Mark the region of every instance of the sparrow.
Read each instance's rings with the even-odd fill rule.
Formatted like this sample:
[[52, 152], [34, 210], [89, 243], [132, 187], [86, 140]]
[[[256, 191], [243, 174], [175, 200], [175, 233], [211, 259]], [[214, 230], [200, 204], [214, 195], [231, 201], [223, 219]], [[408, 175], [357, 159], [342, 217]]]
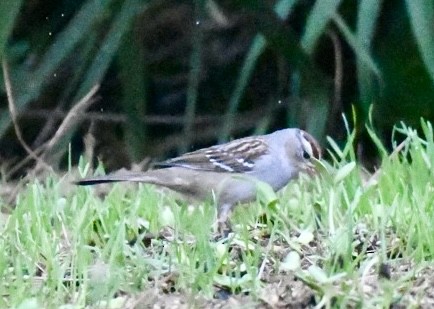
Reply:
[[204, 200], [214, 197], [217, 207], [217, 221], [219, 226], [225, 225], [231, 212], [236, 205], [248, 202], [256, 199], [256, 184], [258, 180], [267, 183], [277, 192], [302, 172], [311, 174], [315, 172], [313, 160], [321, 158], [321, 149], [317, 141], [309, 133], [297, 128], [288, 128], [265, 135], [254, 136], [233, 140], [227, 143], [201, 149], [155, 164], [154, 169], [144, 172], [117, 172], [105, 175], [86, 178], [74, 182], [82, 186], [124, 181], [147, 183], [168, 188], [190, 198], [197, 200]]

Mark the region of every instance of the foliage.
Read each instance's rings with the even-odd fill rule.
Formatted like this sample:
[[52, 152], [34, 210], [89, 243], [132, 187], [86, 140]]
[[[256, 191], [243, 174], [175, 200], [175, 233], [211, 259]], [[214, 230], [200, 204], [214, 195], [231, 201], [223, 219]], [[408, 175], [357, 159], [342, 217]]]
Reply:
[[[234, 231], [226, 238], [215, 239], [211, 235], [215, 213], [212, 202], [195, 206], [177, 203], [171, 195], [150, 186], [114, 185], [102, 199], [95, 194], [101, 189], [69, 187], [67, 178], [51, 178], [42, 183], [34, 180], [19, 196], [16, 207], [11, 214], [2, 216], [0, 248], [1, 307], [57, 307], [62, 306], [104, 308], [146, 307], [157, 304], [172, 307], [179, 303], [205, 307], [234, 302], [288, 306], [365, 307], [416, 306], [433, 302], [430, 282], [433, 273], [434, 219], [432, 174], [434, 161], [434, 133], [430, 123], [422, 122], [423, 137], [410, 127], [402, 125], [395, 131], [406, 138], [401, 151], [384, 159], [376, 176], [369, 175], [353, 161], [352, 131], [343, 150], [331, 143], [332, 164], [322, 163], [322, 173], [312, 179], [305, 177], [293, 182], [277, 197], [265, 187], [259, 186], [258, 203], [237, 207], [232, 220]], [[86, 174], [89, 166], [82, 161], [79, 168]], [[431, 289], [428, 293], [419, 294], [421, 288]], [[169, 306], [169, 299], [179, 301]]]
[[[431, 1], [319, 1], [280, 0], [273, 3], [257, 0], [230, 1], [200, 0], [192, 2], [166, 2], [138, 0], [27, 1], [4, 1], [0, 6], [0, 53], [10, 64], [16, 105], [22, 116], [22, 126], [28, 128], [27, 138], [36, 148], [49, 139], [64, 114], [96, 84], [101, 84], [101, 101], [92, 109], [101, 113], [90, 114], [82, 120], [96, 120], [97, 146], [122, 149], [129, 159], [136, 162], [147, 154], [161, 156], [216, 140], [223, 141], [235, 136], [253, 132], [262, 133], [276, 127], [300, 126], [319, 138], [328, 134], [343, 138], [340, 113], [350, 110], [351, 103], [359, 112], [363, 124], [370, 106], [374, 104], [374, 119], [382, 131], [388, 131], [396, 121], [405, 117], [411, 124], [416, 125], [419, 117], [433, 118], [434, 58], [434, 9]], [[0, 143], [13, 153], [3, 152], [4, 157], [16, 157], [19, 145], [11, 143], [11, 120], [5, 107], [0, 114]], [[79, 123], [66, 133], [59, 153], [65, 153], [69, 142], [80, 127]], [[79, 151], [81, 143], [75, 140], [73, 149]], [[60, 162], [52, 158], [50, 164], [58, 166]], [[169, 135], [165, 143], [156, 142]], [[119, 130], [104, 130], [115, 127]]]

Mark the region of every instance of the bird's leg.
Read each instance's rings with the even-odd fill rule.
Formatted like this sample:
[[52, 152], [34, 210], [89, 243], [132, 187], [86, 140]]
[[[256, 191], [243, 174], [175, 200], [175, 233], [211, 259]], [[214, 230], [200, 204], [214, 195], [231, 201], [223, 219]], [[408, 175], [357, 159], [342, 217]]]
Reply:
[[228, 219], [232, 209], [233, 204], [223, 204], [218, 207], [217, 221], [217, 225], [218, 231], [222, 237], [227, 237], [228, 235], [231, 231], [232, 230], [229, 221], [228, 223]]

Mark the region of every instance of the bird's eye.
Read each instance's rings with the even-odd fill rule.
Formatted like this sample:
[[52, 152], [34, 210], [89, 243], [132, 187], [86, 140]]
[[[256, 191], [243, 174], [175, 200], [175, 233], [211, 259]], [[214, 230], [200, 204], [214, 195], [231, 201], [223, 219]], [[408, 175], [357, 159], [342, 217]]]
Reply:
[[304, 159], [308, 160], [309, 158], [310, 160], [311, 156], [308, 152], [304, 150], [302, 155]]

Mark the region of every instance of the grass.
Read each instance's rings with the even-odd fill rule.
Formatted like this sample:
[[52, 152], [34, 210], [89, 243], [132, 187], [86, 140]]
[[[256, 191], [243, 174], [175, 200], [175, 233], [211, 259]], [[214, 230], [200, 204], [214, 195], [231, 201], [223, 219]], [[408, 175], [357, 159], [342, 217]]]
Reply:
[[[320, 175], [312, 179], [305, 177], [293, 182], [276, 196], [264, 186], [259, 188], [259, 202], [237, 208], [232, 217], [234, 232], [226, 239], [216, 239], [212, 231], [215, 213], [212, 203], [194, 206], [177, 201], [171, 194], [151, 186], [118, 184], [101, 188], [73, 187], [66, 178], [54, 176], [42, 182], [30, 182], [17, 198], [15, 210], [2, 216], [0, 244], [0, 307], [27, 308], [135, 308], [150, 307], [155, 304], [172, 308], [225, 306], [238, 307], [277, 307], [281, 306], [322, 307], [389, 307], [393, 305], [406, 307], [427, 306], [431, 305], [434, 246], [434, 189], [432, 184], [434, 157], [433, 129], [429, 123], [423, 123], [422, 138], [410, 128], [403, 126], [395, 132], [405, 139], [405, 146], [397, 156], [384, 157], [378, 178], [366, 183], [366, 174], [352, 159], [355, 151], [349, 146], [340, 151], [331, 143], [333, 163], [323, 163]], [[88, 166], [81, 162], [79, 169], [83, 174]], [[101, 198], [100, 191], [108, 192]]]

